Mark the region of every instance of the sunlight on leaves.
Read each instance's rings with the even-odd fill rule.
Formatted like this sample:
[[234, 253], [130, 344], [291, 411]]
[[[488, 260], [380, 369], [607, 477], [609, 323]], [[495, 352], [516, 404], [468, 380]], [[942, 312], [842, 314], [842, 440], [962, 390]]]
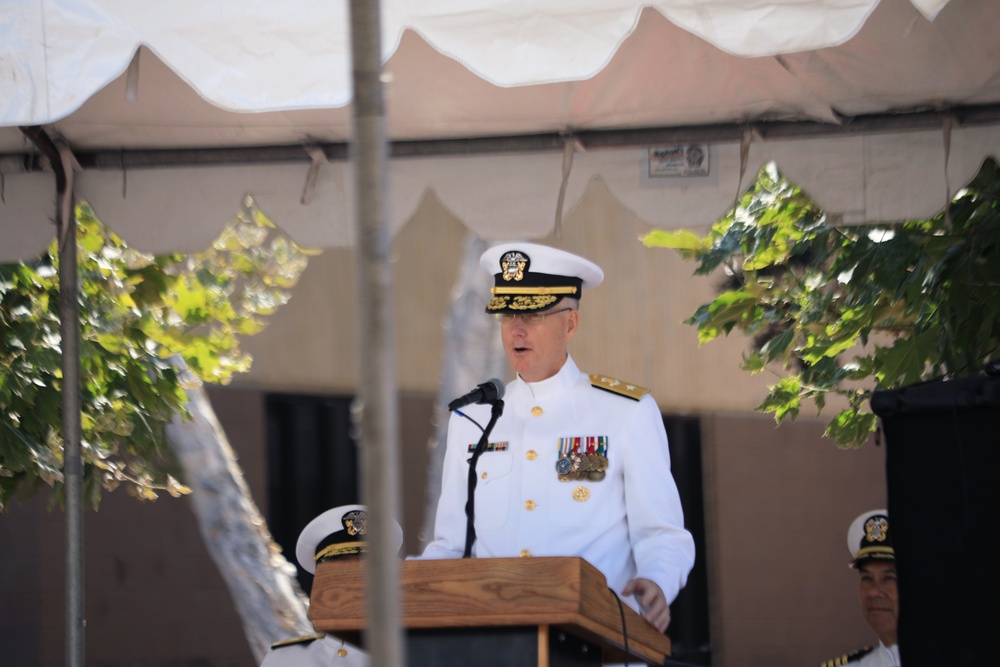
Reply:
[[[119, 236], [103, 226], [87, 203], [77, 207], [80, 299], [81, 416], [85, 503], [96, 509], [102, 493], [123, 486], [138, 499], [153, 500], [162, 490], [175, 497], [188, 492], [166, 447], [164, 427], [174, 415], [185, 415], [185, 391], [169, 359], [178, 354], [203, 381], [222, 384], [250, 368], [251, 358], [240, 350], [240, 338], [262, 331], [268, 317], [287, 301], [311, 254], [296, 247], [249, 199], [211, 247], [198, 254], [153, 256], [129, 248]], [[59, 313], [58, 254], [54, 245], [37, 261], [0, 265], [0, 431], [0, 512], [13, 500], [25, 500], [44, 488], [51, 488], [53, 503], [62, 501], [61, 366]]]
[[[783, 177], [774, 164], [767, 165], [736, 205], [701, 238], [687, 231], [653, 230], [640, 239], [648, 247], [670, 248], [696, 265], [694, 274], [720, 276], [719, 296], [702, 306], [685, 322], [697, 328], [699, 345], [736, 330], [753, 339], [752, 349], [741, 356], [741, 368], [750, 373], [771, 372], [780, 378], [758, 409], [772, 413], [777, 421], [798, 416], [804, 401], [812, 401], [821, 411], [830, 395], [842, 396], [851, 407], [832, 418], [826, 433], [841, 447], [855, 447], [867, 442], [877, 423], [867, 404], [873, 392], [937, 378], [952, 378], [978, 374], [986, 361], [1000, 357], [1000, 243], [1000, 168], [988, 159], [974, 180], [955, 197], [947, 212], [926, 220], [851, 226], [834, 226], [804, 191]], [[849, 359], [841, 359], [850, 351], [857, 353]]]

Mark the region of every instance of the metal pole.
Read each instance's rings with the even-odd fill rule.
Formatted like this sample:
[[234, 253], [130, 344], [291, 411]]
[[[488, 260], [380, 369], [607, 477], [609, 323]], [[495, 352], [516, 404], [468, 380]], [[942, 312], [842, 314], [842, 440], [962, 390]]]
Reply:
[[394, 522], [399, 512], [398, 398], [395, 388], [395, 368], [391, 252], [392, 240], [386, 211], [388, 158], [381, 79], [380, 10], [378, 0], [351, 0], [350, 21], [354, 94], [354, 128], [352, 149], [357, 207], [356, 272], [358, 283], [360, 322], [360, 371], [356, 423], [360, 425], [359, 440], [362, 450], [362, 493], [371, 514], [370, 539], [371, 551], [366, 560], [368, 591], [368, 620], [365, 635], [373, 666], [397, 667], [405, 664], [404, 638], [400, 625], [399, 561], [392, 549]]
[[62, 388], [62, 423], [64, 450], [64, 483], [66, 526], [65, 565], [65, 645], [67, 667], [84, 667], [85, 645], [83, 529], [83, 507], [81, 397], [79, 347], [79, 299], [75, 205], [73, 182], [75, 159], [69, 147], [62, 140], [55, 142], [40, 126], [20, 127], [23, 134], [48, 158], [56, 177], [56, 213], [59, 267]]
[[64, 455], [64, 473], [66, 516], [66, 651], [68, 667], [83, 667], [85, 654], [84, 577], [84, 551], [83, 490], [81, 446], [81, 413], [79, 350], [79, 308], [75, 202], [71, 188], [59, 196], [62, 213], [59, 219], [59, 251], [60, 319], [63, 384], [62, 395]]

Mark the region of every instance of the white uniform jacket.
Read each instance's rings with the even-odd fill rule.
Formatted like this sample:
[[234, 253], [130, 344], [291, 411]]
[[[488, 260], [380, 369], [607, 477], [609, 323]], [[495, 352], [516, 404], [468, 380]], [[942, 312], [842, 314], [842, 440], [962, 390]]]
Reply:
[[[694, 545], [690, 533], [684, 529], [682, 509], [671, 470], [667, 439], [661, 415], [653, 398], [647, 394], [638, 400], [594, 387], [570, 357], [556, 376], [535, 384], [516, 379], [506, 386], [504, 411], [489, 438], [490, 445], [478, 461], [475, 497], [475, 557], [580, 556], [600, 570], [617, 593], [634, 577], [648, 578], [660, 586], [668, 602], [672, 602], [685, 583], [694, 561]], [[442, 491], [437, 509], [434, 538], [421, 558], [461, 558], [465, 547], [468, 458], [483, 432], [475, 425], [458, 414], [451, 415], [442, 479]], [[602, 442], [608, 459], [604, 479], [561, 481], [556, 467], [561, 451], [578, 438], [582, 447]], [[461, 409], [485, 428], [490, 418], [490, 406], [476, 405]], [[626, 602], [638, 610], [638, 604], [629, 597]]]
[[845, 663], [845, 667], [898, 667], [901, 665], [898, 646], [894, 644], [890, 647], [887, 647], [880, 641], [877, 647], [859, 657], [858, 659]]
[[261, 663], [261, 667], [369, 667], [369, 656], [359, 648], [328, 635], [323, 636], [313, 636], [278, 644], [271, 648]]

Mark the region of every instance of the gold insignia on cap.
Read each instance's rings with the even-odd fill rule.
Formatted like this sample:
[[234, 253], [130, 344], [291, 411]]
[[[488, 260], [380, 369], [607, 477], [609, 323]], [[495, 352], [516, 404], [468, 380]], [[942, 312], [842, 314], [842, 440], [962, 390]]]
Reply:
[[590, 495], [590, 490], [586, 487], [580, 486], [573, 490], [573, 497], [575, 501], [580, 502], [585, 502], [589, 499]]
[[346, 514], [342, 519], [343, 524], [349, 535], [365, 535], [367, 531], [367, 523], [368, 517], [366, 512], [358, 510], [354, 510]]
[[530, 259], [522, 253], [517, 251], [512, 251], [504, 254], [500, 261], [501, 271], [503, 280], [508, 282], [512, 280], [516, 282], [522, 281]]
[[886, 518], [881, 516], [872, 516], [864, 525], [866, 542], [883, 542], [886, 540], [888, 528], [888, 522]]

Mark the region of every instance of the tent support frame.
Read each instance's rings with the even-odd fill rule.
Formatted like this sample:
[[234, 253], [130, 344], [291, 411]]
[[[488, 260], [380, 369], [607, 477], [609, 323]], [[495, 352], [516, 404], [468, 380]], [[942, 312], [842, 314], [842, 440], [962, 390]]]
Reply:
[[83, 549], [84, 539], [80, 349], [79, 290], [75, 204], [73, 189], [73, 157], [66, 145], [58, 145], [41, 127], [22, 127], [22, 131], [52, 164], [56, 179], [56, 216], [59, 244], [59, 303], [61, 342], [63, 458], [66, 526], [65, 567], [65, 624], [66, 642], [65, 651], [67, 667], [83, 667], [85, 658], [84, 559]]
[[[693, 143], [739, 143], [745, 131], [749, 128], [757, 141], [780, 141], [838, 136], [843, 137], [938, 129], [952, 121], [957, 128], [1000, 124], [1000, 104], [993, 104], [891, 114], [845, 117], [840, 124], [805, 121], [751, 121], [741, 124], [722, 124], [611, 130], [574, 130], [523, 135], [423, 140], [400, 140], [388, 142], [388, 155], [394, 159], [457, 155], [545, 152], [562, 152], [568, 136], [584, 149], [607, 149]], [[109, 170], [220, 165], [310, 162], [311, 157], [303, 144], [288, 145], [182, 149], [77, 149], [74, 153], [82, 169]], [[47, 169], [47, 161], [31, 151], [0, 154], [0, 172], [13, 174]], [[348, 142], [313, 142], [307, 147], [321, 149], [328, 161], [345, 161], [350, 158]]]

